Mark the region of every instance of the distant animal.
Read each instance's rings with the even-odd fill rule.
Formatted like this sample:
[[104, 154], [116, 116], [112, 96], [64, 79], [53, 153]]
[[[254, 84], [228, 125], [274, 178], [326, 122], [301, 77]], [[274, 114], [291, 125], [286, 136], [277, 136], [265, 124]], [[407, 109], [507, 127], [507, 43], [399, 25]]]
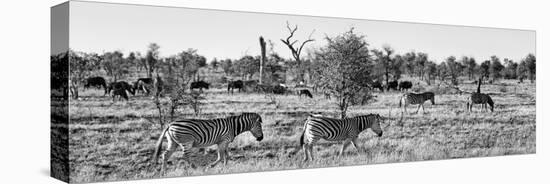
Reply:
[[398, 86], [398, 81], [396, 80], [392, 81], [391, 80], [388, 84], [387, 82], [387, 91], [391, 90], [389, 89], [397, 90]]
[[401, 107], [403, 103], [403, 110], [406, 114], [407, 112], [407, 105], [411, 104], [413, 105], [417, 104], [419, 105], [416, 112], [417, 114], [421, 106], [423, 110], [424, 113], [425, 111], [424, 107], [423, 105], [425, 101], [430, 100], [432, 103], [432, 105], [435, 105], [435, 96], [433, 92], [425, 92], [423, 93], [406, 93], [401, 96], [399, 103], [399, 107]]
[[262, 93], [273, 93], [273, 87], [275, 87], [270, 85], [264, 84], [260, 84], [262, 85], [257, 85], [254, 87], [254, 91]]
[[196, 89], [198, 88], [199, 90], [208, 89], [209, 89], [210, 83], [208, 83], [204, 81], [195, 81], [197, 82], [192, 82], [190, 86], [190, 88], [191, 90]]
[[107, 88], [107, 84], [105, 79], [102, 77], [90, 77], [86, 79], [86, 84], [85, 82], [84, 88], [87, 89], [91, 87], [97, 87], [95, 88], [100, 89], [102, 86], [104, 90]]
[[367, 114], [369, 115], [359, 116], [351, 118], [337, 119], [325, 117], [318, 115], [311, 115], [305, 120], [304, 127], [300, 140], [300, 146], [303, 147], [305, 157], [304, 162], [309, 159], [314, 160], [313, 151], [313, 145], [321, 139], [329, 141], [344, 141], [342, 148], [340, 150], [339, 155], [341, 156], [350, 143], [359, 151], [357, 144], [357, 139], [360, 133], [369, 128], [380, 137], [384, 133], [380, 125], [386, 119], [377, 114]]
[[379, 89], [382, 93], [384, 90], [382, 83], [378, 81], [374, 81], [371, 85], [372, 88], [375, 89]]
[[134, 90], [136, 94], [141, 91], [141, 93], [148, 95], [149, 95], [151, 90], [154, 83], [154, 82], [152, 78], [138, 78], [133, 84]]
[[401, 81], [399, 84], [399, 90], [402, 91], [406, 90], [411, 89], [413, 85], [412, 82], [408, 81]]
[[274, 94], [286, 94], [287, 90], [288, 89], [284, 86], [280, 85], [275, 85], [272, 90]]
[[261, 116], [255, 113], [242, 113], [241, 115], [215, 119], [186, 119], [173, 122], [168, 125], [162, 132], [157, 142], [154, 157], [154, 161], [155, 163], [158, 159], [162, 145], [163, 138], [166, 137], [168, 145], [166, 149], [162, 154], [163, 156], [161, 172], [165, 171], [166, 163], [174, 151], [179, 145], [183, 150], [183, 160], [195, 168], [194, 163], [189, 161], [189, 156], [195, 152], [197, 148], [206, 147], [217, 144], [218, 154], [217, 160], [210, 164], [211, 167], [223, 160], [223, 164], [226, 165], [227, 161], [227, 154], [228, 146], [239, 134], [250, 131], [257, 141], [263, 140], [262, 121]]
[[491, 112], [495, 111], [494, 110], [494, 102], [491, 97], [487, 94], [481, 93], [472, 93], [469, 98], [467, 104], [467, 109], [470, 113], [474, 104], [482, 104], [482, 109], [487, 109], [487, 104], [489, 104]]
[[230, 91], [232, 94], [234, 89], [239, 89], [238, 93], [239, 92], [241, 92], [243, 88], [244, 85], [242, 80], [239, 80], [235, 81], [229, 81], [227, 91], [228, 89], [228, 94]]
[[116, 96], [119, 96], [125, 99], [125, 100], [129, 100], [127, 93], [128, 92], [133, 95], [135, 95], [135, 93], [134, 89], [131, 85], [124, 81], [120, 81], [116, 82], [113, 82], [109, 84], [105, 93], [110, 94], [112, 90], [113, 91], [112, 98], [113, 96], [113, 101], [115, 101]]
[[314, 98], [313, 97], [311, 93], [308, 89], [302, 89], [298, 91], [298, 95], [300, 98], [303, 94], [304, 95], [310, 98]]

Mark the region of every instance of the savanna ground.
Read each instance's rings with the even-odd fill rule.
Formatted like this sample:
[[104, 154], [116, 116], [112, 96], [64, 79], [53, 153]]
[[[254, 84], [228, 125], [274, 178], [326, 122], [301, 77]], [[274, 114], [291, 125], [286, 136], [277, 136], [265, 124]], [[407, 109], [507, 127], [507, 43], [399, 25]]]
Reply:
[[[335, 104], [319, 94], [314, 94], [314, 99], [300, 98], [295, 95], [276, 95], [278, 103], [272, 104], [263, 94], [253, 93], [241, 93], [227, 94], [223, 89], [211, 89], [207, 91], [200, 118], [216, 118], [244, 112], [257, 112], [263, 117], [264, 140], [258, 143], [249, 132], [238, 136], [230, 146], [230, 159], [225, 167], [221, 164], [205, 171], [206, 164], [216, 159], [215, 146], [205, 155], [199, 154], [191, 160], [202, 166], [196, 169], [185, 166], [181, 160], [182, 153], [180, 147], [172, 157], [166, 173], [167, 177], [291, 169], [387, 163], [505, 155], [535, 153], [536, 149], [535, 96], [535, 85], [528, 82], [517, 85], [515, 81], [501, 81], [493, 85], [487, 84], [482, 86], [482, 92], [491, 94], [496, 104], [495, 112], [481, 112], [479, 104], [474, 107], [474, 112], [468, 113], [465, 106], [467, 94], [459, 94], [447, 89], [425, 86], [416, 89], [422, 91], [436, 91], [436, 105], [425, 103], [426, 113], [407, 114], [399, 121], [401, 109], [397, 108], [400, 92], [375, 93], [376, 99], [368, 105], [350, 107], [349, 116], [372, 113], [378, 113], [387, 117], [391, 110], [391, 119], [386, 123], [383, 137], [377, 137], [369, 130], [362, 133], [359, 138], [360, 153], [350, 146], [343, 157], [336, 156], [342, 144], [322, 142], [314, 147], [315, 161], [306, 163], [302, 161], [303, 153], [299, 146], [299, 138], [301, 134], [304, 120], [310, 112], [320, 112], [327, 116], [338, 117]], [[160, 124], [148, 121], [142, 117], [156, 118], [158, 112], [149, 97], [138, 95], [130, 98], [129, 102], [114, 102], [100, 90], [87, 90], [80, 93], [84, 99], [70, 102], [70, 116], [69, 133], [71, 182], [86, 182], [152, 178], [159, 177], [160, 164], [153, 164], [152, 158], [156, 141], [161, 133]], [[178, 111], [178, 118], [195, 117], [190, 109], [183, 108]], [[475, 91], [476, 84], [461, 84], [460, 89], [467, 91]], [[409, 106], [408, 112], [415, 112], [416, 106]]]

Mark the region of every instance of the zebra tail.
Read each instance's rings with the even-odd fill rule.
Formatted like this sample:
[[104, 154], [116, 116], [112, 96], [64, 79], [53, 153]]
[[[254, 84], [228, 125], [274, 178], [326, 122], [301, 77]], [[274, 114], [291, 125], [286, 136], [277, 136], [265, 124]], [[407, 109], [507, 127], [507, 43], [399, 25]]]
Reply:
[[301, 148], [304, 144], [304, 140], [305, 130], [305, 128], [302, 132], [300, 139], [300, 146]]
[[169, 127], [168, 125], [162, 132], [160, 135], [158, 140], [156, 144], [156, 149], [155, 149], [153, 162], [156, 162], [157, 161], [159, 156], [160, 156], [160, 152], [162, 145], [163, 138], [164, 138], [167, 131]]

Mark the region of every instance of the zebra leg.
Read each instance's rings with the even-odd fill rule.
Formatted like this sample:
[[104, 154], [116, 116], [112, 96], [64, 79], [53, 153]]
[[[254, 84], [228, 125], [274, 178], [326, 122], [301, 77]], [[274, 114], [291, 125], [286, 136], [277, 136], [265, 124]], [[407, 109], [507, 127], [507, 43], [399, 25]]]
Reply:
[[194, 152], [199, 150], [195, 149], [193, 149], [193, 142], [189, 142], [181, 144], [180, 145], [181, 149], [182, 147], [183, 153], [183, 158], [182, 158], [185, 163], [191, 166], [191, 168], [195, 169], [196, 167], [196, 166], [190, 159], [191, 154], [192, 154], [196, 153]]
[[171, 138], [167, 136], [167, 143], [168, 145], [165, 151], [163, 152], [162, 157], [162, 162], [161, 171], [162, 175], [165, 175], [166, 167], [167, 162], [170, 157], [173, 153], [174, 152], [177, 145]]
[[311, 162], [312, 161], [314, 161], [313, 150], [313, 144], [309, 145], [308, 146], [308, 150]]
[[304, 160], [302, 161], [306, 162], [308, 159], [309, 154], [308, 153], [308, 144], [307, 143], [302, 146], [302, 147], [304, 151]]
[[227, 142], [223, 142], [219, 144], [218, 145], [218, 156], [217, 160], [212, 163], [211, 163], [209, 167], [213, 167], [217, 164], [223, 159], [224, 165], [225, 165], [227, 161], [226, 156], [226, 149], [228, 144]]
[[418, 114], [419, 111], [421, 106], [423, 105], [421, 104], [420, 103], [415, 113], [416, 114]]
[[357, 145], [357, 137], [351, 140], [351, 142], [352, 146], [357, 150], [357, 154], [359, 154], [361, 151]]
[[422, 105], [423, 114], [427, 113], [425, 111], [425, 109], [422, 103], [421, 107]]
[[342, 156], [345, 150], [349, 145], [351, 142], [351, 140], [347, 139], [343, 142], [343, 143], [342, 147], [339, 153], [339, 156]]

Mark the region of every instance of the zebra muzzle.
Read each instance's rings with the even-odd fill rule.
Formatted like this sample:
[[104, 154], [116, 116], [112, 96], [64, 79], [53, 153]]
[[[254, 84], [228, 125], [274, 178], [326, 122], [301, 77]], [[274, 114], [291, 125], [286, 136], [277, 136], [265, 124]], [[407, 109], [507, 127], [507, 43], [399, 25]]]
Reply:
[[383, 134], [383, 132], [380, 132], [378, 135], [378, 137], [381, 137]]
[[256, 140], [258, 141], [262, 141], [263, 140], [263, 136], [259, 137], [257, 137]]

